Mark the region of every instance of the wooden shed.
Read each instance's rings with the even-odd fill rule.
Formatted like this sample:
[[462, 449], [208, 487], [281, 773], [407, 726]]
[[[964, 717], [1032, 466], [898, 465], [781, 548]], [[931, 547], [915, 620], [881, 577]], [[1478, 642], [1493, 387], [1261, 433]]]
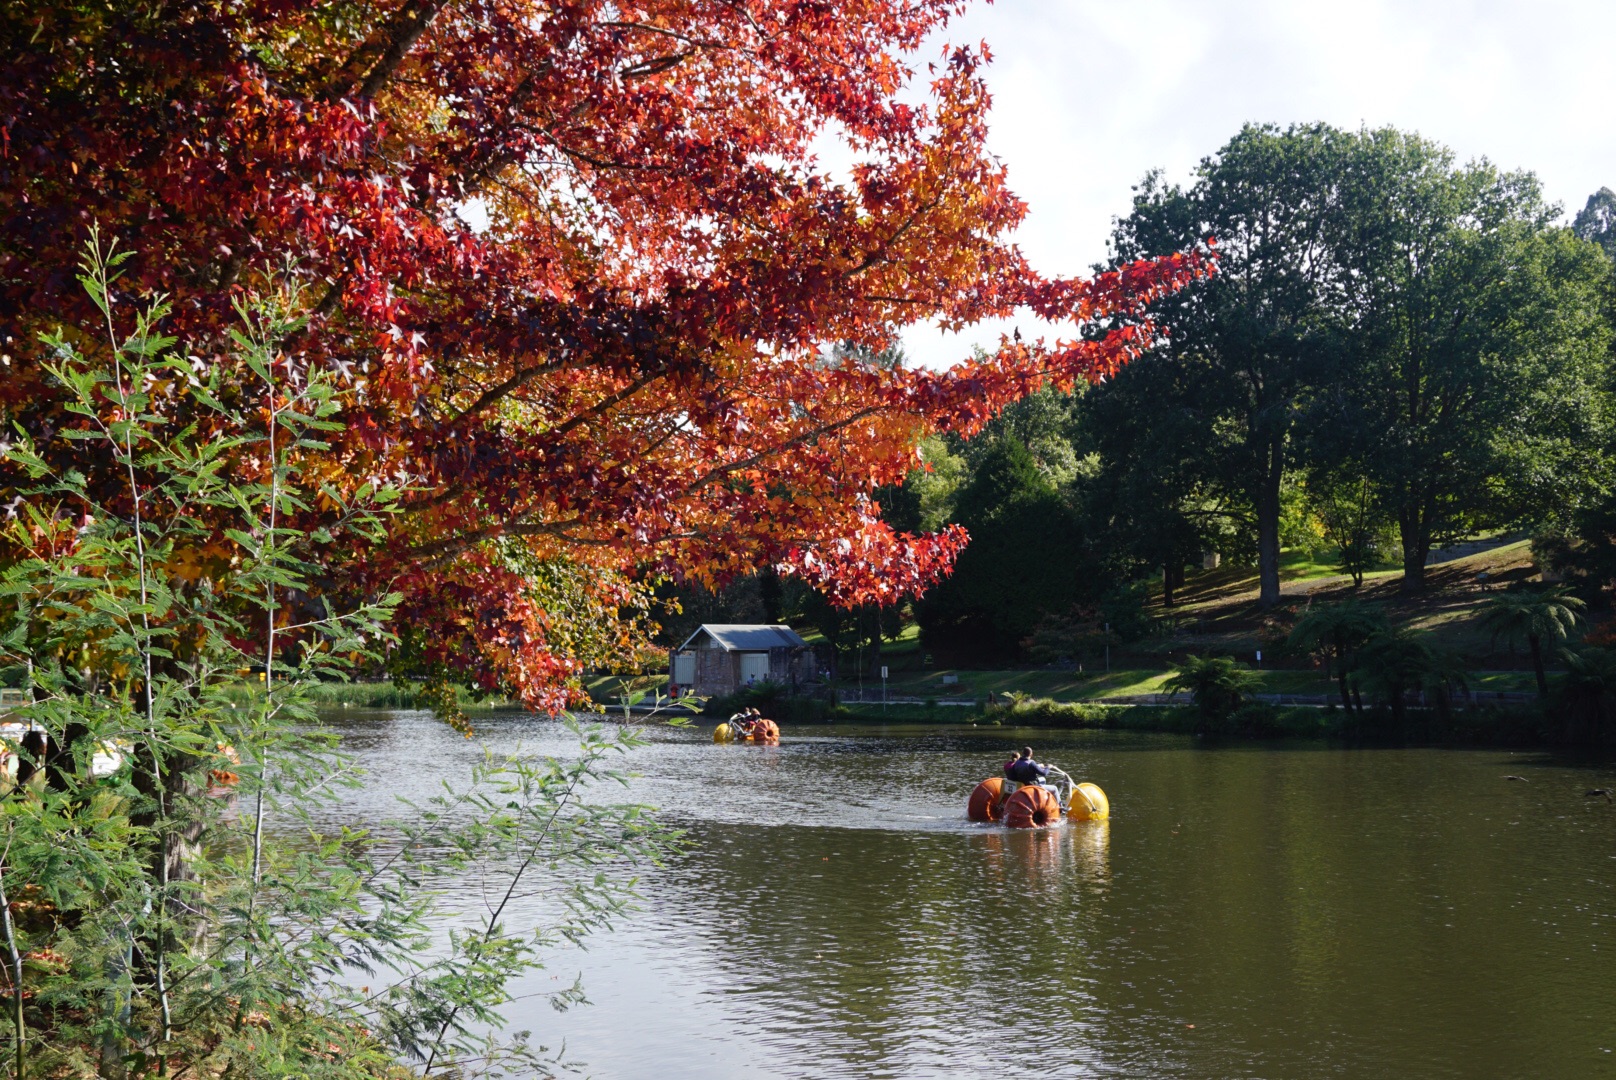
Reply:
[[795, 689], [818, 678], [816, 653], [790, 626], [759, 624], [704, 624], [670, 654], [670, 690], [676, 695], [720, 696], [731, 694], [745, 686], [771, 682]]

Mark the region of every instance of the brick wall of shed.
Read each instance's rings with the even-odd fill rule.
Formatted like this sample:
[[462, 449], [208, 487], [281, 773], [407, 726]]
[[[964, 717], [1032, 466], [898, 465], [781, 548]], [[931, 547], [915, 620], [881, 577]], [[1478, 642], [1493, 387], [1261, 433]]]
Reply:
[[737, 691], [739, 684], [740, 655], [713, 648], [700, 648], [693, 651], [695, 656], [695, 694], [702, 696], [729, 695]]

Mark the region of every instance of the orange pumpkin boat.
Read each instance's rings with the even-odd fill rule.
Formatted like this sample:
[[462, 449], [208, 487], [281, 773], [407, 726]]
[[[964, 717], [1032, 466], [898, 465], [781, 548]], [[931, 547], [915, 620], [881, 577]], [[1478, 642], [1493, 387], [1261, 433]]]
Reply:
[[765, 718], [745, 719], [739, 713], [728, 721], [719, 724], [713, 734], [713, 742], [718, 743], [743, 742], [759, 745], [778, 746], [780, 741], [780, 731], [778, 725], [772, 720]]
[[1109, 818], [1109, 802], [1103, 790], [1091, 783], [1075, 783], [1068, 774], [1056, 767], [1050, 765], [1048, 783], [1020, 784], [1004, 778], [994, 777], [983, 781], [972, 791], [967, 804], [967, 814], [970, 820], [978, 822], [999, 822], [1011, 828], [1040, 828], [1059, 824], [1063, 817], [1079, 820], [1095, 820]]

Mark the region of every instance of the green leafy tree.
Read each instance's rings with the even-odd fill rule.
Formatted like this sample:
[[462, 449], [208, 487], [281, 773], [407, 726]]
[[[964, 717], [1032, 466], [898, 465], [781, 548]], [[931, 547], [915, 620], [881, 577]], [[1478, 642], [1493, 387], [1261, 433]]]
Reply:
[[[1037, 392], [1009, 406], [991, 421], [980, 437], [963, 443], [959, 451], [967, 466], [974, 470], [995, 453], [996, 440], [1007, 437], [1021, 443], [1027, 450], [1043, 476], [1057, 490], [1069, 489], [1083, 468], [1077, 451], [1082, 420], [1082, 393], [1080, 389], [1069, 395], [1047, 386]], [[988, 355], [979, 349], [979, 355]]]
[[1217, 728], [1248, 701], [1251, 693], [1259, 683], [1259, 675], [1230, 657], [1192, 657], [1175, 666], [1175, 672], [1164, 685], [1171, 692], [1189, 692], [1205, 727]]
[[1077, 598], [1082, 555], [1077, 518], [1068, 503], [1041, 470], [1026, 446], [1013, 436], [1000, 435], [981, 454], [969, 480], [957, 493], [955, 519], [969, 530], [973, 541], [960, 558], [951, 577], [933, 588], [917, 607], [925, 647], [945, 656], [977, 662], [1014, 660], [1040, 621], [1048, 614], [1068, 610]]
[[1448, 651], [1436, 648], [1422, 635], [1403, 627], [1387, 627], [1374, 634], [1358, 649], [1353, 676], [1356, 686], [1377, 704], [1388, 708], [1396, 731], [1401, 734], [1409, 732], [1408, 696], [1417, 692], [1445, 718], [1449, 715], [1455, 693], [1469, 687], [1470, 679], [1460, 657]]
[[1358, 650], [1354, 674], [1355, 685], [1376, 704], [1387, 707], [1398, 731], [1407, 730], [1407, 696], [1425, 685], [1434, 664], [1434, 653], [1422, 637], [1404, 628], [1388, 627], [1370, 637]]
[[1579, 238], [1599, 245], [1609, 258], [1616, 262], [1616, 193], [1608, 187], [1601, 187], [1598, 191], [1590, 195], [1583, 209], [1578, 212], [1573, 221], [1572, 230]]
[[1616, 731], [1616, 654], [1611, 649], [1591, 648], [1562, 649], [1560, 655], [1567, 672], [1559, 689], [1559, 698], [1568, 719], [1567, 735], [1570, 741], [1596, 743], [1607, 741]]
[[1322, 525], [1325, 539], [1336, 547], [1336, 565], [1351, 577], [1355, 588], [1361, 587], [1366, 573], [1387, 558], [1395, 543], [1395, 529], [1368, 477], [1316, 467], [1309, 473], [1307, 485], [1308, 504]]
[[1162, 571], [1164, 607], [1172, 607], [1185, 580], [1184, 568], [1209, 551], [1229, 553], [1251, 546], [1243, 538], [1253, 530], [1250, 506], [1242, 489], [1224, 482], [1218, 453], [1206, 454], [1208, 417], [1196, 404], [1196, 384], [1206, 378], [1205, 368], [1192, 356], [1178, 364], [1151, 354], [1135, 362], [1125, 374], [1084, 396], [1080, 447], [1097, 463], [1093, 474], [1081, 483], [1084, 528], [1094, 539], [1109, 577], [1133, 578], [1158, 568]]
[[1403, 590], [1422, 590], [1427, 556], [1435, 541], [1480, 529], [1538, 520], [1585, 501], [1592, 477], [1603, 475], [1602, 434], [1608, 423], [1602, 390], [1611, 332], [1603, 311], [1610, 270], [1596, 248], [1553, 225], [1554, 214], [1530, 173], [1501, 173], [1484, 161], [1460, 167], [1447, 149], [1415, 135], [1386, 130], [1359, 133], [1340, 187], [1341, 210], [1325, 238], [1346, 270], [1339, 299], [1341, 361], [1329, 392], [1317, 399], [1309, 422], [1316, 434], [1314, 455], [1367, 478], [1398, 526], [1404, 562]]
[[1112, 384], [1149, 383], [1147, 417], [1153, 421], [1166, 415], [1182, 440], [1178, 452], [1202, 460], [1201, 474], [1223, 491], [1223, 502], [1249, 507], [1257, 548], [1261, 604], [1279, 603], [1281, 489], [1296, 461], [1295, 428], [1300, 408], [1319, 378], [1331, 344], [1329, 298], [1340, 289], [1341, 270], [1325, 240], [1337, 203], [1337, 184], [1350, 138], [1324, 125], [1287, 128], [1248, 125], [1216, 154], [1202, 162], [1190, 189], [1168, 185], [1152, 172], [1137, 189], [1131, 214], [1118, 222], [1112, 238], [1113, 262], [1132, 260], [1139, 252], [1178, 250], [1214, 237], [1219, 255], [1219, 272], [1155, 306], [1151, 315], [1169, 334], [1164, 346], [1121, 371]]
[[1493, 637], [1494, 641], [1504, 640], [1511, 644], [1526, 643], [1530, 654], [1540, 699], [1548, 699], [1549, 692], [1544, 659], [1545, 645], [1558, 648], [1581, 623], [1585, 603], [1561, 586], [1544, 589], [1514, 589], [1493, 597], [1481, 609], [1480, 623]]
[[1377, 634], [1384, 632], [1389, 625], [1383, 610], [1377, 605], [1354, 599], [1336, 603], [1311, 605], [1292, 629], [1289, 639], [1291, 645], [1326, 654], [1337, 681], [1342, 707], [1353, 710], [1353, 700], [1349, 697], [1348, 674], [1352, 667], [1354, 652]]
[[1575, 582], [1577, 587], [1592, 599], [1607, 603], [1616, 584], [1616, 491], [1577, 509], [1561, 534], [1540, 538], [1535, 547], [1540, 547], [1545, 564]]

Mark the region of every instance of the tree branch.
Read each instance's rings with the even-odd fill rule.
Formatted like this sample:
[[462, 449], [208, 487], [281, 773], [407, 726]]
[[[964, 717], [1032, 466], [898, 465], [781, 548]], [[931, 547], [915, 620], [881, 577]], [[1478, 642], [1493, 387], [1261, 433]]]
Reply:
[[373, 98], [396, 70], [415, 43], [446, 4], [448, 0], [407, 0], [385, 23], [351, 54], [328, 84], [325, 95], [328, 100], [338, 100], [357, 90], [357, 97]]

